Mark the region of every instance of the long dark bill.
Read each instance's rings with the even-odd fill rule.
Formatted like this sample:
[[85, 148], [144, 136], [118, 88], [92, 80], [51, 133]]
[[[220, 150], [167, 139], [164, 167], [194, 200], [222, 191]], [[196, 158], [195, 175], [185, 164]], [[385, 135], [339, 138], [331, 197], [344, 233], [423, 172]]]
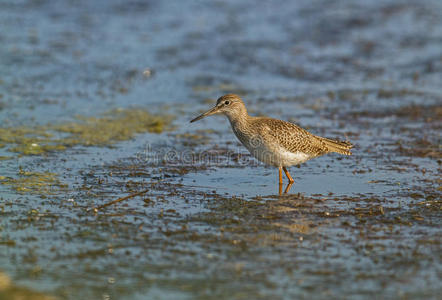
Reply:
[[200, 120], [203, 118], [217, 113], [219, 108], [216, 106], [212, 108], [206, 112], [191, 120], [190, 123]]

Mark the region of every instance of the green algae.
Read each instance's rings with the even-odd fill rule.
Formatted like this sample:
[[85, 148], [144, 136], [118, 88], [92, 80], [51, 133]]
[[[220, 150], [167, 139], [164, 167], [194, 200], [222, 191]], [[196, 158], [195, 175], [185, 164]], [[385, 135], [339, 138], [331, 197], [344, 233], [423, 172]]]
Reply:
[[[54, 151], [58, 151], [65, 150], [67, 146], [55, 144], [43, 144], [43, 145], [36, 143], [23, 143], [25, 144], [21, 144], [14, 147], [9, 148], [9, 151], [19, 153], [22, 155], [38, 155], [42, 154], [46, 152]], [[51, 143], [50, 139], [47, 143]]]
[[170, 128], [172, 116], [154, 115], [145, 110], [137, 109], [115, 109], [104, 114], [100, 117], [91, 117], [77, 116], [77, 121], [51, 125], [31, 127], [0, 128], [0, 145], [7, 147], [8, 151], [17, 153], [20, 155], [40, 155], [48, 152], [57, 151], [62, 151], [68, 148], [79, 145], [88, 146], [110, 146], [118, 142], [132, 139], [137, 134], [149, 132], [152, 133], [160, 133]]
[[117, 142], [131, 139], [137, 134], [146, 132], [155, 133], [160, 133], [164, 131], [171, 121], [170, 117], [160, 116], [153, 115], [146, 111], [134, 109], [119, 109], [108, 112], [99, 118], [93, 117], [78, 117], [79, 122], [73, 122], [54, 126], [53, 130], [70, 134], [70, 136], [62, 140], [67, 145], [106, 146], [111, 145]]
[[18, 173], [16, 178], [1, 176], [0, 179], [0, 184], [6, 185], [11, 187], [12, 189], [21, 194], [28, 193], [35, 194], [39, 195], [43, 197], [46, 195], [52, 195], [61, 191], [65, 190], [67, 186], [61, 182], [58, 178], [57, 174], [48, 172], [35, 172], [23, 171], [21, 168]]
[[11, 146], [7, 149], [11, 152], [17, 152], [25, 155], [38, 154], [42, 153], [45, 146], [46, 146], [51, 142], [52, 134], [48, 132], [46, 128], [42, 127], [31, 128], [29, 127], [17, 127], [15, 128], [0, 128], [0, 143], [4, 146], [9, 145]]

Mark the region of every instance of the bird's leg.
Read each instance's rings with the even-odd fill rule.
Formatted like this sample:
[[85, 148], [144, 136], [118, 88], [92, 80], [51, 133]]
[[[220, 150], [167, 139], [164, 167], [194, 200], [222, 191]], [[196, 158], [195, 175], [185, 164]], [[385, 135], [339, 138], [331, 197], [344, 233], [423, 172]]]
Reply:
[[[285, 173], [285, 174], [287, 177], [290, 183], [293, 183], [294, 181], [290, 174], [286, 168], [287, 167], [282, 167]], [[282, 183], [282, 180], [279, 181]]]
[[283, 184], [282, 171], [282, 167], [279, 167], [279, 185], [282, 185]]
[[282, 193], [282, 186], [283, 182], [282, 179], [283, 181], [282, 176], [282, 167], [279, 167], [279, 194], [281, 197]]

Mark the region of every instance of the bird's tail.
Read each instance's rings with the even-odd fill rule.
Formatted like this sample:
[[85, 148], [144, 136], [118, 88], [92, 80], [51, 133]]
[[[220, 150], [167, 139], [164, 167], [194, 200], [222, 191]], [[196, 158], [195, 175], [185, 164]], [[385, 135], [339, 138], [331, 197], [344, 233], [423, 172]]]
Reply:
[[341, 141], [329, 139], [327, 138], [319, 137], [320, 139], [325, 145], [330, 152], [334, 152], [339, 153], [345, 155], [352, 155], [352, 152], [349, 150], [354, 147], [353, 146], [350, 142], [346, 141]]

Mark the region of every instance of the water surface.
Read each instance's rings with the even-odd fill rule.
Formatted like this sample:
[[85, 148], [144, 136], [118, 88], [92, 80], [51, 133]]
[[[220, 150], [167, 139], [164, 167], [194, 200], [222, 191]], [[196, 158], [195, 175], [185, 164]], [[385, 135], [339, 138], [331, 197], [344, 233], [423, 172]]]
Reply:
[[[440, 171], [441, 158], [442, 4], [437, 0], [356, 2], [352, 1], [274, 1], [257, 5], [253, 1], [174, 2], [116, 1], [8, 1], [0, 3], [0, 115], [2, 134], [0, 141], [0, 272], [11, 281], [0, 287], [0, 296], [53, 297], [64, 299], [262, 299], [363, 299], [377, 297], [388, 299], [436, 299], [441, 292]], [[278, 195], [277, 170], [255, 162], [235, 138], [226, 119], [220, 116], [189, 124], [189, 120], [215, 103], [217, 97], [228, 92], [242, 95], [250, 113], [292, 121], [318, 135], [351, 140], [355, 145], [354, 156], [327, 155], [290, 170], [296, 181], [287, 194]], [[142, 127], [119, 117], [134, 110], [147, 113]], [[143, 190], [143, 194], [96, 211], [92, 208]]]

